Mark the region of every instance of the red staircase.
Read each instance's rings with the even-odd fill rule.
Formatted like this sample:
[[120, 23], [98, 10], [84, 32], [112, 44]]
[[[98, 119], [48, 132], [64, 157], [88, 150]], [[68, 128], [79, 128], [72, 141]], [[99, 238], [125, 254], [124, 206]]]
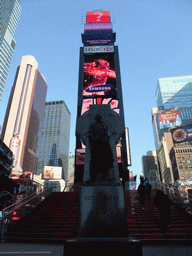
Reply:
[[[78, 192], [53, 192], [42, 202], [25, 217], [20, 220], [6, 235], [6, 237], [11, 237], [23, 239], [41, 239], [62, 240], [69, 239], [73, 237], [77, 237], [78, 213], [79, 207], [79, 199]], [[161, 222], [159, 213], [152, 200], [151, 200], [146, 202], [144, 206], [140, 204], [137, 191], [131, 190], [133, 191], [124, 191], [125, 199], [125, 209], [127, 217], [127, 221], [129, 236], [140, 240], [159, 239], [169, 238], [170, 239], [192, 239], [192, 218], [184, 215], [180, 209], [175, 205], [171, 206], [171, 218], [170, 229], [168, 230], [168, 234], [166, 237], [161, 231]], [[157, 191], [153, 190], [152, 189], [152, 199]]]
[[[125, 199], [125, 204], [129, 234], [131, 236], [137, 239], [164, 239], [165, 235], [161, 231], [161, 221], [159, 213], [157, 209], [154, 205], [152, 200], [146, 201], [144, 206], [139, 203], [138, 193], [135, 189], [130, 191], [124, 191]], [[167, 238], [172, 239], [192, 239], [192, 218], [185, 216], [183, 212], [174, 204], [171, 208], [171, 212], [170, 227], [167, 233]], [[154, 189], [151, 194], [153, 199], [156, 192]]]
[[68, 239], [75, 236], [75, 232], [77, 231], [78, 213], [78, 192], [54, 192], [51, 194], [33, 210], [25, 217], [20, 220], [7, 234], [7, 237], [14, 237], [25, 238], [30, 239], [31, 238], [40, 239], [38, 238], [45, 239]]

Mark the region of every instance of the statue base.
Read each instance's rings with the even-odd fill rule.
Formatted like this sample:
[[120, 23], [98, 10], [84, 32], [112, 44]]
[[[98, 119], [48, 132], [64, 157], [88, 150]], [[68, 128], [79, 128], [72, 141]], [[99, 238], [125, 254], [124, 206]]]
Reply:
[[120, 237], [128, 237], [128, 230], [126, 222], [126, 218], [124, 210], [124, 193], [122, 185], [115, 181], [101, 181], [96, 183], [92, 182], [91, 184], [85, 184], [81, 186], [80, 197], [80, 213], [79, 218], [78, 237], [83, 238], [97, 238]]

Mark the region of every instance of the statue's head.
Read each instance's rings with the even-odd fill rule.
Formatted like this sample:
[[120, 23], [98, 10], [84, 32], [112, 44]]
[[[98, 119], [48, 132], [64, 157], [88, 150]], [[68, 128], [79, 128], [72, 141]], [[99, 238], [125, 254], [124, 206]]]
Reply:
[[97, 114], [95, 118], [96, 121], [101, 122], [102, 118], [102, 116], [98, 114]]

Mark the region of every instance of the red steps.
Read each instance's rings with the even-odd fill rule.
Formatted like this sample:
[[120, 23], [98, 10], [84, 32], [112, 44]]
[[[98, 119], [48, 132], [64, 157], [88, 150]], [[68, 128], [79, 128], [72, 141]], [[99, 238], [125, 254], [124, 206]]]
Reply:
[[[124, 191], [125, 199], [125, 209], [127, 217], [127, 222], [129, 233], [129, 235], [139, 239], [164, 239], [165, 235], [161, 231], [161, 220], [160, 215], [157, 209], [154, 205], [152, 200], [146, 202], [144, 206], [141, 205], [138, 199], [138, 195], [137, 191]], [[170, 228], [167, 233], [167, 234], [170, 239], [181, 239], [192, 238], [192, 220], [187, 219], [182, 213], [177, 206], [173, 205], [171, 209]], [[157, 191], [151, 191], [152, 199]]]
[[78, 192], [54, 192], [48, 197], [39, 205], [27, 216], [19, 221], [13, 229], [11, 230], [12, 236], [17, 234], [21, 237], [26, 238], [56, 238], [65, 239], [69, 238], [73, 236], [77, 229], [78, 215]]

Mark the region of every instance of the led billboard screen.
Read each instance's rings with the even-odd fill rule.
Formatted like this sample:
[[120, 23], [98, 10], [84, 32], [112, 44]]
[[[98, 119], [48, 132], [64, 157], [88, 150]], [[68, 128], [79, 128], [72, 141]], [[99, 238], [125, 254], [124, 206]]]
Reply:
[[116, 74], [114, 64], [114, 55], [113, 53], [110, 53], [106, 54], [84, 55], [84, 69], [83, 73], [84, 73], [83, 95], [84, 96], [89, 96], [104, 95], [115, 96], [116, 94]]
[[62, 171], [62, 167], [48, 166], [44, 166], [44, 179], [61, 179]]
[[180, 114], [178, 108], [169, 108], [171, 109], [161, 110], [163, 111], [158, 111], [158, 116], [160, 127], [160, 129], [168, 128], [176, 126], [180, 126], [181, 124], [181, 119]]
[[183, 126], [176, 128], [171, 129], [171, 132], [174, 144], [175, 143], [179, 143], [188, 141], [192, 140], [192, 125], [185, 125], [187, 126]]
[[123, 162], [121, 160], [121, 148], [122, 146], [120, 141], [116, 146], [116, 151], [118, 164], [119, 163]]
[[86, 17], [86, 23], [105, 23], [110, 22], [110, 12], [108, 11], [95, 11], [91, 12], [87, 12]]
[[93, 105], [98, 104], [110, 104], [111, 108], [112, 109], [116, 112], [117, 112], [117, 110], [119, 115], [119, 111], [118, 104], [119, 106], [119, 101], [111, 98], [97, 98], [95, 99], [91, 98], [92, 99], [88, 98], [89, 99], [84, 99], [82, 104], [81, 115], [85, 113], [85, 112], [89, 110], [89, 106], [95, 104]]
[[85, 161], [85, 148], [81, 149], [76, 149], [76, 165], [84, 165]]
[[84, 24], [84, 30], [88, 30], [101, 29], [112, 29], [113, 27], [112, 28], [112, 24], [111, 22], [109, 23], [98, 23], [92, 24], [94, 23], [88, 23]]
[[[76, 165], [84, 165], [85, 163], [85, 152], [86, 148], [81, 148], [83, 149], [76, 149]], [[121, 143], [118, 143], [116, 146], [116, 150], [118, 163], [119, 163], [123, 162], [121, 160]]]
[[93, 30], [85, 30], [82, 39], [84, 46], [99, 45], [113, 45], [114, 43], [114, 37], [113, 30], [111, 29], [97, 29]]
[[110, 52], [114, 52], [114, 46], [88, 46], [84, 47], [84, 53], [86, 54], [99, 53], [103, 52], [105, 53]]

